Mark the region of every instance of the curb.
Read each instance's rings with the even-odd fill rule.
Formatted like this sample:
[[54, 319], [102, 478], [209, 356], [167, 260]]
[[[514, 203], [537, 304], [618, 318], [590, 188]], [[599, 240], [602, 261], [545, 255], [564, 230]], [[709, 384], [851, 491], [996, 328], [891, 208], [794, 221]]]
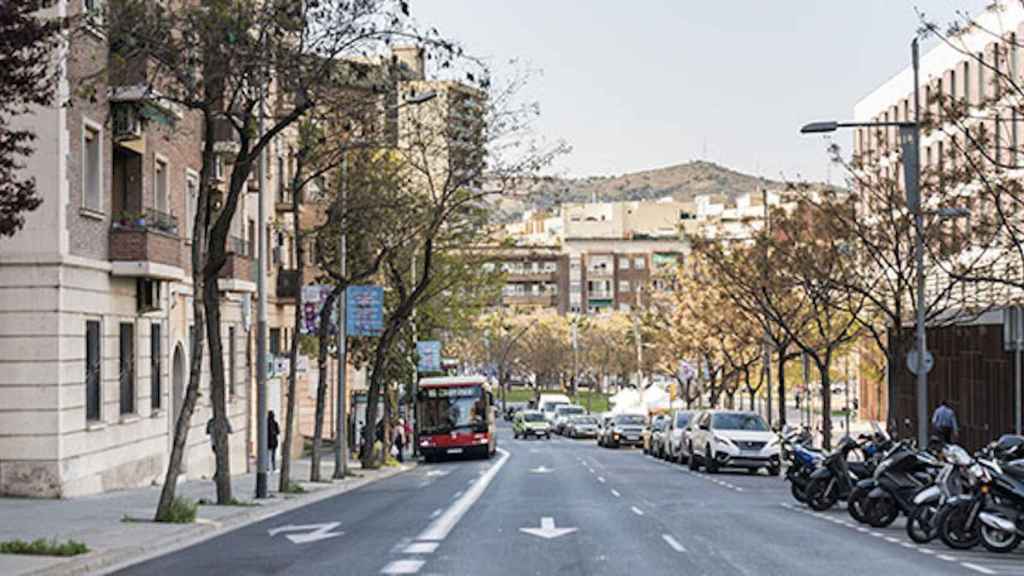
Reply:
[[226, 533], [326, 499], [352, 491], [372, 483], [414, 470], [418, 466], [418, 462], [410, 462], [399, 468], [389, 468], [369, 478], [360, 478], [345, 484], [323, 488], [312, 493], [299, 496], [278, 496], [279, 500], [269, 505], [261, 506], [215, 521], [199, 519], [193, 524], [196, 530], [186, 530], [145, 546], [134, 546], [112, 549], [96, 553], [89, 553], [80, 558], [26, 573], [22, 576], [64, 576], [105, 575], [206, 541]]

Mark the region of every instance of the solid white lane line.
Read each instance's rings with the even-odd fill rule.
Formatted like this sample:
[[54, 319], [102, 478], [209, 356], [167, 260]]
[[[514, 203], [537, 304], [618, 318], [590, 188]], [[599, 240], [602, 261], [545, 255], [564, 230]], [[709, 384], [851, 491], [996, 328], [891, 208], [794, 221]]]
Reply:
[[961, 565], [967, 568], [981, 573], [990, 575], [997, 574], [997, 572], [981, 566], [971, 563], [966, 562], [962, 562]]
[[636, 506], [632, 506], [631, 509], [635, 514], [639, 516], [643, 516], [644, 512]]
[[663, 534], [662, 537], [665, 542], [676, 551], [685, 554], [686, 550], [675, 538], [668, 534]]
[[434, 552], [440, 544], [437, 542], [416, 542], [407, 546], [403, 549], [403, 553], [408, 554], [430, 554]]
[[423, 560], [412, 560], [405, 559], [392, 561], [381, 570], [381, 574], [393, 575], [416, 574], [425, 563]]
[[416, 540], [437, 541], [443, 540], [461, 519], [473, 504], [479, 499], [509, 458], [509, 453], [499, 447], [498, 451], [501, 455], [495, 464], [490, 467], [469, 490], [455, 502], [439, 517], [432, 522], [419, 536]]
[[612, 488], [611, 492], [613, 496], [617, 497], [621, 497], [621, 495], [617, 490], [613, 489]]

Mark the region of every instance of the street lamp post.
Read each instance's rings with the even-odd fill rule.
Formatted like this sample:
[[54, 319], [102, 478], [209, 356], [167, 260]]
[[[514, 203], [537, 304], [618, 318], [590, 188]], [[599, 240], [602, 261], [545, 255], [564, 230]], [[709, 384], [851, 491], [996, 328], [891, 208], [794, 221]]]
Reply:
[[[855, 128], [860, 127], [875, 128], [898, 127], [903, 158], [907, 205], [914, 217], [915, 235], [916, 300], [915, 334], [916, 344], [915, 356], [911, 359], [911, 366], [916, 374], [916, 405], [918, 446], [928, 446], [928, 393], [927, 374], [931, 367], [927, 350], [925, 319], [925, 289], [923, 211], [920, 190], [920, 97], [919, 74], [919, 43], [916, 37], [911, 44], [914, 87], [914, 121], [886, 122], [846, 123], [831, 121], [809, 123], [800, 130], [803, 134], [833, 132], [840, 128]], [[890, 381], [889, 392], [889, 406], [892, 411], [893, 399], [893, 385]]]

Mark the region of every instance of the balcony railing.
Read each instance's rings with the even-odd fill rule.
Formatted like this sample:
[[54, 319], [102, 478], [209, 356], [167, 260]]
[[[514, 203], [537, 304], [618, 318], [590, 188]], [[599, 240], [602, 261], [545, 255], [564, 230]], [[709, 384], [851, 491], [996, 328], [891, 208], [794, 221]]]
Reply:
[[249, 242], [237, 237], [229, 237], [227, 244], [227, 257], [225, 263], [220, 272], [220, 277], [226, 279], [242, 280], [247, 282], [252, 281], [254, 267], [249, 255]]
[[[149, 209], [140, 213], [120, 213], [113, 218], [109, 240], [109, 259], [114, 262], [139, 262], [160, 264], [177, 268], [181, 268], [181, 253], [177, 219], [171, 215]], [[145, 276], [142, 272], [128, 275]]]

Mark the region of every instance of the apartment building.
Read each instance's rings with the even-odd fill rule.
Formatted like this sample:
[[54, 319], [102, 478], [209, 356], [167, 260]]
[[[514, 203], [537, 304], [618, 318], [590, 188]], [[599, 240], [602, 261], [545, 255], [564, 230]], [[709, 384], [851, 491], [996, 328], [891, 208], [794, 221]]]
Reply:
[[[201, 160], [203, 125], [199, 115], [150, 97], [143, 81], [147, 63], [114, 61], [103, 34], [87, 32], [71, 37], [58, 100], [70, 99], [73, 105], [42, 108], [12, 121], [36, 130], [36, 149], [24, 170], [36, 179], [43, 205], [27, 215], [24, 230], [0, 243], [0, 415], [0, 495], [66, 497], [163, 481], [174, 428], [183, 401], [191, 355], [192, 306], [191, 251]], [[253, 306], [258, 206], [255, 194], [245, 193], [232, 224], [227, 259], [218, 284], [222, 297], [222, 338], [224, 344], [232, 472], [245, 472], [254, 435], [252, 430], [254, 362]], [[199, 403], [193, 416], [182, 470], [186, 477], [205, 477], [213, 474], [214, 462], [205, 426], [211, 416], [209, 363], [204, 360]], [[283, 349], [294, 335], [287, 294], [270, 293], [270, 349]], [[290, 266], [290, 235], [272, 223], [267, 225], [274, 259], [269, 286], [280, 285]], [[228, 126], [214, 126], [218, 155], [216, 178], [224, 186], [237, 145]], [[264, 176], [268, 191], [280, 186], [285, 163], [273, 161]], [[70, 89], [93, 77], [99, 78], [92, 98], [84, 98]], [[58, 8], [73, 16], [82, 10], [83, 2], [60, 2]], [[280, 380], [270, 382], [271, 406], [280, 406]], [[282, 140], [271, 147], [270, 158], [284, 159], [287, 147]], [[276, 214], [275, 196], [267, 194], [267, 213]], [[251, 192], [262, 175], [250, 178]]]
[[[924, 179], [923, 201], [931, 210], [938, 195], [928, 196], [941, 182], [928, 181], [928, 170], [942, 169], [945, 163], [964, 166], [965, 126], [976, 135], [989, 134], [990, 156], [1009, 166], [1016, 163], [1023, 125], [1009, 94], [1001, 94], [1000, 83], [994, 81], [994, 70], [1001, 70], [1019, 83], [1024, 71], [1019, 45], [1024, 31], [1024, 9], [1019, 2], [994, 2], [949, 42], [939, 42], [920, 57], [921, 118], [933, 120], [938, 128], [922, 133], [920, 157]], [[1014, 387], [1014, 361], [1004, 329], [1008, 318], [1002, 306], [1011, 302], [1005, 293], [989, 301], [994, 308], [951, 325], [928, 327], [928, 347], [936, 359], [929, 377], [929, 409], [942, 399], [949, 400], [961, 420], [961, 442], [970, 447], [979, 447], [1001, 433], [1012, 432]], [[905, 122], [914, 120], [914, 71], [908, 67], [869, 93], [854, 106], [854, 119], [859, 122]], [[886, 388], [865, 378], [859, 391], [867, 406], [887, 406], [889, 421], [916, 427], [916, 378], [902, 366], [890, 366], [888, 371], [896, 393], [893, 398], [879, 398]], [[904, 176], [897, 129], [862, 129], [853, 133], [854, 157], [903, 183]], [[944, 118], [938, 94], [966, 103], [971, 113], [963, 125], [954, 126]], [[986, 218], [984, 203], [974, 191], [965, 188], [959, 192], [958, 206], [971, 208], [971, 220]], [[910, 332], [912, 326], [896, 328]], [[970, 226], [970, 220], [957, 225]]]
[[697, 196], [694, 200], [695, 209], [694, 217], [685, 223], [686, 231], [708, 238], [730, 241], [750, 239], [757, 231], [762, 230], [771, 209], [783, 205], [782, 195], [776, 191], [766, 190], [742, 194], [731, 199], [722, 194], [709, 194]]
[[503, 272], [506, 282], [502, 291], [501, 304], [507, 308], [525, 311], [548, 309], [564, 314], [568, 309], [568, 258], [557, 245], [544, 247], [524, 247], [496, 249], [493, 258], [485, 264], [485, 270]]

